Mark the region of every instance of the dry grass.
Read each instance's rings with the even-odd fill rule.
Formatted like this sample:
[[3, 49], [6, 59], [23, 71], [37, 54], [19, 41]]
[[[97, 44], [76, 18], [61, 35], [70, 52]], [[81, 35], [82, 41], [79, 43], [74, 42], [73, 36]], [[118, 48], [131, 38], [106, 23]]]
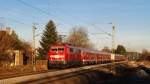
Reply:
[[150, 68], [150, 61], [141, 61], [136, 63], [140, 64], [138, 65], [142, 65], [148, 68]]
[[20, 66], [6, 67], [0, 67], [0, 75], [5, 75], [10, 74], [8, 75], [20, 73], [30, 72], [34, 70], [32, 68], [34, 67], [31, 65], [26, 65], [24, 66]]
[[[36, 71], [33, 70], [34, 66], [35, 65], [24, 65], [22, 66], [10, 66], [4, 67], [0, 67], [0, 75], [1, 77], [0, 78], [2, 78], [2, 76], [9, 75], [19, 74], [23, 74], [30, 73], [31, 71], [31, 73]], [[37, 61], [36, 66], [35, 64], [36, 70], [37, 71], [47, 70], [47, 65], [46, 61], [42, 61], [44, 60], [40, 61]]]

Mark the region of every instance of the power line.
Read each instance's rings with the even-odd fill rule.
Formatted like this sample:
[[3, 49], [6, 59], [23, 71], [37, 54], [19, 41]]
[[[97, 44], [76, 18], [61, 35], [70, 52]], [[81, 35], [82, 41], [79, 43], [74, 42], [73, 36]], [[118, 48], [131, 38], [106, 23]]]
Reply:
[[43, 10], [30, 4], [25, 2], [26, 1], [20, 0], [16, 0], [23, 4], [38, 11], [48, 16], [52, 16], [56, 17], [61, 20], [62, 19], [57, 17], [59, 16], [56, 16], [53, 14], [49, 12]]
[[6, 17], [4, 17], [6, 20], [16, 22], [14, 23], [22, 24], [22, 25], [30, 27], [29, 24], [27, 24], [23, 22], [10, 18]]
[[[4, 22], [5, 20], [5, 27], [6, 25], [6, 20], [7, 22], [10, 21], [14, 22], [20, 24], [21, 24], [26, 26], [30, 24], [23, 23], [25, 22], [18, 21], [18, 20], [6, 17], [2, 17], [4, 16], [0, 17], [1, 20], [2, 18]], [[10, 9], [5, 7], [1, 7], [1, 8], [6, 10], [10, 13], [6, 13], [11, 16], [13, 14], [17, 15], [16, 11], [17, 13], [16, 9], [15, 12]], [[24, 13], [18, 12], [22, 14], [20, 15], [24, 15]]]
[[[23, 4], [34, 9], [47, 15], [50, 16], [50, 15], [56, 17], [61, 20], [62, 20], [62, 18], [58, 18], [58, 16], [56, 16], [53, 14], [43, 10], [30, 4], [25, 2], [26, 1], [20, 0], [16, 0]], [[79, 19], [79, 17], [72, 16], [70, 13], [69, 17], [70, 16], [73, 18]], [[56, 12], [56, 11], [53, 10], [53, 12], [57, 13]], [[68, 13], [70, 12], [65, 11], [65, 14], [67, 12]], [[86, 22], [83, 23], [88, 24]], [[49, 1], [48, 4], [50, 4]], [[61, 11], [62, 11], [62, 10], [61, 9]], [[64, 22], [63, 21], [63, 23], [64, 23]], [[67, 22], [67, 24], [68, 24], [68, 23]]]
[[[78, 20], [82, 19], [77, 16], [72, 15], [71, 13], [65, 10], [61, 10], [60, 8], [54, 8], [57, 9], [55, 10], [53, 10], [56, 14], [57, 12], [56, 10], [62, 11], [63, 12], [66, 14], [70, 14], [68, 16], [72, 17], [74, 19], [80, 19]], [[85, 21], [81, 21], [86, 24], [88, 23]], [[49, 4], [49, 3], [48, 2], [48, 4]]]
[[[102, 30], [102, 33], [96, 33], [99, 34], [107, 34], [108, 36], [112, 36], [112, 34], [107, 32], [100, 28], [99, 28], [101, 32]], [[96, 27], [93, 23], [92, 26], [94, 26], [96, 29]]]
[[[26, 15], [25, 13], [21, 12], [20, 12], [17, 10], [13, 11], [12, 9], [5, 7], [0, 7], [3, 9], [7, 10], [9, 13], [6, 14], [12, 15], [13, 14], [14, 15], [15, 13], [15, 16], [18, 16], [18, 11], [19, 13], [19, 14], [24, 16], [27, 17], [25, 16], [30, 17], [34, 19], [35, 19], [33, 15]], [[22, 22], [18, 21], [14, 19], [12, 19], [8, 18], [12, 21], [20, 24], [27, 25], [29, 25]], [[22, 1], [23, 0], [16, 0], [18, 1], [22, 3]], [[23, 4], [27, 6], [26, 4], [28, 4], [29, 5], [31, 4], [26, 3], [24, 4], [23, 2]], [[36, 8], [35, 7], [31, 5], [32, 6], [32, 7]], [[37, 9], [39, 12], [38, 8]], [[41, 11], [42, 12], [43, 14], [43, 11]], [[44, 14], [45, 14], [46, 13], [44, 13]], [[1, 18], [1, 17], [0, 16], [0, 18]], [[42, 24], [43, 24], [43, 23], [42, 22]]]
[[16, 9], [14, 10], [4, 7], [2, 8], [6, 10], [10, 13], [8, 14], [14, 14], [18, 16], [18, 14], [22, 16], [29, 17], [34, 19], [34, 16], [32, 15], [26, 15], [25, 13], [21, 12], [20, 11]]
[[50, 13], [43, 10], [32, 5], [27, 3], [22, 0], [16, 0], [23, 4], [34, 9], [43, 13], [49, 16], [50, 15], [54, 15]]

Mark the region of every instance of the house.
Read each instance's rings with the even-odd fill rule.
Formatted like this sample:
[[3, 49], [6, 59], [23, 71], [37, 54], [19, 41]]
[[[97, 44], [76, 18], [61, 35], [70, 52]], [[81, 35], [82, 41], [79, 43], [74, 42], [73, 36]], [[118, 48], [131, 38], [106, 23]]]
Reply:
[[0, 46], [1, 44], [0, 49], [0, 66], [3, 66], [16, 65], [16, 66], [19, 65], [31, 64], [32, 62], [32, 50], [28, 50], [31, 48], [26, 49], [22, 48], [24, 49], [15, 49], [13, 45], [12, 45], [14, 41], [14, 40], [11, 35], [12, 34], [12, 30], [10, 28], [6, 28], [4, 29], [0, 29]]

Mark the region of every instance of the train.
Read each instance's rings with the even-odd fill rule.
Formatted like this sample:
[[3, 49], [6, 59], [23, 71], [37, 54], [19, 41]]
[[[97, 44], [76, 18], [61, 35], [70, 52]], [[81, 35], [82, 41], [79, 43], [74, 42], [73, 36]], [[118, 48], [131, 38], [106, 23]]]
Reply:
[[113, 62], [111, 61], [117, 62], [121, 61], [125, 61], [126, 59], [124, 55], [114, 54], [109, 53], [87, 48], [76, 47], [71, 45], [65, 44], [61, 45], [53, 45], [49, 48], [48, 57], [48, 68], [53, 67], [67, 67], [76, 66], [89, 65], [93, 64], [108, 63]]

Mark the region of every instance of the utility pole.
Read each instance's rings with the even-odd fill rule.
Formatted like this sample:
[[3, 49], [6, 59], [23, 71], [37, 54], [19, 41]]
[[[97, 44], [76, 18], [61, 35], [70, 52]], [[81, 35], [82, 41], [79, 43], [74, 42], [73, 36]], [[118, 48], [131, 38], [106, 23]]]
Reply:
[[59, 35], [59, 41], [60, 43], [64, 43], [65, 41], [65, 39], [66, 35]]
[[112, 22], [112, 53], [114, 53], [115, 47], [115, 26]]
[[[112, 40], [112, 45], [111, 50], [112, 48], [111, 55], [111, 59], [113, 64], [111, 67], [111, 71], [112, 71], [114, 66], [113, 65], [115, 65], [115, 51], [114, 53], [115, 47], [115, 35], [116, 31], [115, 33], [116, 29], [115, 24], [114, 23], [110, 23], [108, 24], [112, 24], [112, 33], [109, 33], [102, 30], [103, 33], [96, 33], [99, 34], [108, 34], [106, 35], [111, 36]], [[93, 26], [94, 26], [94, 25], [93, 24]]]
[[112, 72], [114, 67], [115, 69], [115, 51], [114, 53], [115, 49], [115, 25], [112, 23], [111, 22], [112, 26], [112, 35], [111, 33], [112, 39], [112, 51], [111, 58], [113, 65], [111, 67]]
[[35, 58], [36, 60], [35, 55], [36, 51], [35, 50], [35, 29], [36, 31], [35, 23], [33, 23], [32, 32], [32, 46], [33, 50], [32, 48], [33, 53], [32, 60], [33, 67], [33, 71], [36, 71], [36, 68], [35, 63], [36, 62]]

